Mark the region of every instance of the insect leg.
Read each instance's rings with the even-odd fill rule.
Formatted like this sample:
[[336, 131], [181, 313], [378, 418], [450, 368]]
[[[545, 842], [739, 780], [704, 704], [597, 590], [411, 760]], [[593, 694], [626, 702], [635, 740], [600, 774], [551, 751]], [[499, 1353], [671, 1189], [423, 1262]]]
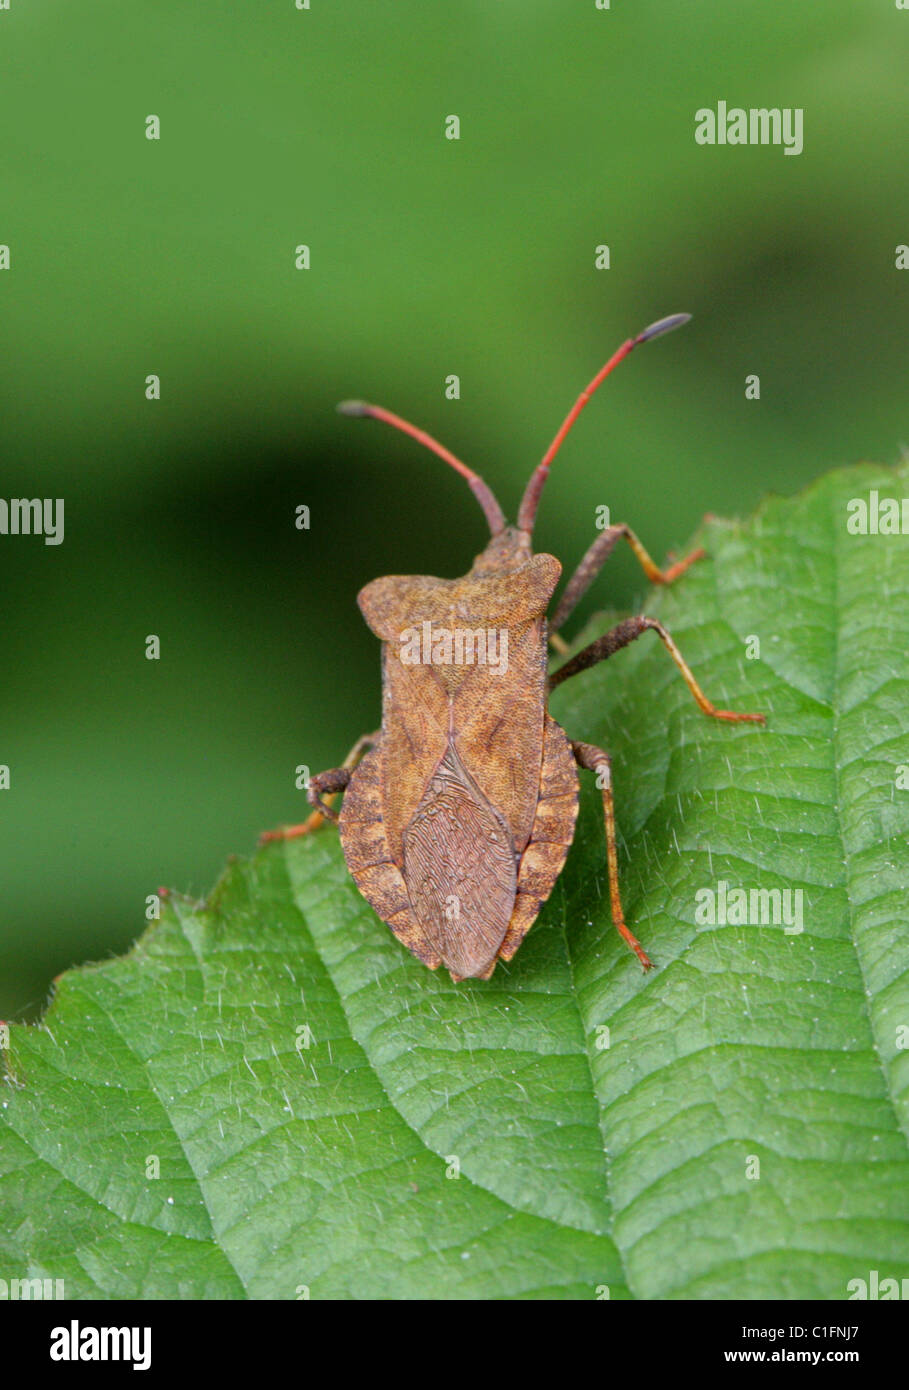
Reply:
[[649, 580], [656, 584], [670, 584], [693, 563], [704, 556], [705, 552], [701, 547], [663, 571], [658, 567], [633, 531], [626, 524], [616, 524], [605, 529], [593, 542], [565, 586], [550, 624], [551, 631], [556, 632], [562, 627], [608, 558], [620, 537], [626, 539]]
[[318, 774], [312, 779], [307, 795], [311, 804], [318, 808], [303, 822], [292, 826], [280, 827], [273, 831], [263, 832], [258, 843], [263, 844], [271, 841], [298, 838], [319, 828], [326, 819], [336, 821], [338, 816], [331, 808], [327, 800], [323, 801], [323, 795], [333, 800], [336, 793], [344, 790], [348, 784], [353, 770], [362, 758], [365, 752], [375, 744], [379, 736], [379, 731], [359, 737], [340, 767]]
[[765, 715], [755, 713], [739, 713], [715, 707], [706, 697], [669, 633], [658, 620], [643, 615], [626, 619], [582, 650], [549, 678], [549, 689], [553, 688], [572, 676], [604, 660], [642, 635], [645, 631], [654, 630], [669, 653], [702, 712], [711, 717], [733, 722], [765, 722]]
[[602, 795], [603, 803], [611, 913], [614, 925], [629, 947], [634, 951], [645, 970], [652, 968], [652, 963], [636, 938], [625, 923], [619, 888], [617, 851], [611, 769], [611, 762], [607, 753], [594, 745], [581, 742], [572, 742], [572, 750], [579, 766], [595, 772]]

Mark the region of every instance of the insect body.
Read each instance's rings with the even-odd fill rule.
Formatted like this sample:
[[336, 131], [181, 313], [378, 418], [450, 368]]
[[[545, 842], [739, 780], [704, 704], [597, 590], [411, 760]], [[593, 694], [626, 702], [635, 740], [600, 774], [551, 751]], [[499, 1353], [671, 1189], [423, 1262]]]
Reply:
[[[628, 618], [547, 676], [548, 643], [570, 614], [620, 538], [627, 539], [651, 581], [669, 583], [704, 553], [699, 550], [663, 572], [628, 528], [621, 524], [602, 531], [565, 587], [550, 625], [546, 615], [562, 569], [555, 556], [532, 553], [532, 532], [539, 498], [554, 456], [584, 405], [605, 377], [635, 346], [686, 322], [687, 314], [657, 322], [620, 347], [577, 400], [525, 490], [516, 525], [507, 525], [500, 506], [483, 480], [422, 431], [379, 407], [347, 401], [338, 410], [384, 420], [418, 439], [466, 477], [490, 524], [491, 540], [465, 576], [455, 581], [426, 576], [387, 576], [367, 584], [358, 596], [359, 608], [382, 644], [383, 702], [381, 730], [360, 740], [343, 766], [314, 777], [308, 795], [317, 812], [301, 825], [270, 833], [266, 838], [287, 838], [314, 830], [326, 818], [338, 820], [344, 858], [361, 892], [406, 948], [432, 970], [444, 963], [454, 980], [490, 977], [499, 959], [511, 960], [556, 882], [572, 842], [578, 806], [578, 766], [597, 772], [603, 800], [611, 910], [616, 927], [646, 969], [652, 964], [624, 921], [619, 891], [611, 771], [608, 753], [588, 743], [571, 742], [546, 709], [549, 690], [653, 629], [660, 636], [702, 710], [715, 718], [763, 722], [763, 716], [719, 710], [707, 700], [670, 636], [654, 618]], [[345, 791], [340, 817], [322, 798]]]

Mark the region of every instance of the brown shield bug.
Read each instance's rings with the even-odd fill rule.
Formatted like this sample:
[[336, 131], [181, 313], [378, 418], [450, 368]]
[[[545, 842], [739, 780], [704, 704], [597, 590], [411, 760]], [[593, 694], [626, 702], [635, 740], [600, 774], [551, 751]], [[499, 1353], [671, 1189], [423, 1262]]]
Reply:
[[[511, 960], [556, 882], [572, 842], [578, 806], [578, 767], [596, 772], [602, 793], [611, 912], [616, 928], [647, 970], [652, 964], [624, 920], [619, 890], [610, 758], [603, 749], [569, 739], [547, 710], [548, 693], [563, 681], [603, 660], [651, 629], [659, 636], [703, 713], [722, 720], [764, 722], [764, 715], [719, 710], [706, 698], [668, 632], [657, 620], [643, 615], [627, 618], [547, 676], [547, 645], [563, 625], [620, 538], [626, 539], [651, 582], [669, 584], [704, 554], [700, 550], [662, 571], [626, 524], [612, 525], [600, 533], [569, 580], [549, 621], [546, 612], [563, 569], [555, 556], [531, 551], [536, 510], [553, 459], [582, 409], [605, 378], [636, 346], [684, 324], [689, 314], [661, 319], [621, 345], [577, 399], [526, 487], [515, 525], [509, 525], [487, 483], [430, 436], [379, 406], [347, 401], [337, 407], [343, 414], [381, 419], [420, 441], [465, 477], [488, 521], [492, 538], [464, 577], [452, 581], [428, 576], [387, 576], [365, 585], [357, 599], [369, 627], [382, 641], [383, 700], [381, 729], [360, 739], [342, 766], [313, 777], [308, 796], [316, 811], [305, 823], [268, 833], [263, 839], [289, 838], [312, 831], [327, 818], [338, 822], [345, 861], [362, 894], [407, 949], [432, 970], [444, 963], [454, 980], [490, 977], [498, 959]], [[323, 799], [344, 791], [340, 816]]]

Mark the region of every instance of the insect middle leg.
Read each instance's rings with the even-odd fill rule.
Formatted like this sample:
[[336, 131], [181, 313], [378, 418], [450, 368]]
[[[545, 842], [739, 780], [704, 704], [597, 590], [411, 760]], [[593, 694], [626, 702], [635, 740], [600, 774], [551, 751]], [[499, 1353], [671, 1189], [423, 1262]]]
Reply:
[[604, 660], [639, 637], [648, 630], [654, 630], [671, 656], [702, 712], [711, 717], [732, 722], [748, 722], [765, 723], [765, 715], [757, 713], [740, 713], [718, 708], [706, 697], [669, 633], [658, 620], [642, 615], [623, 620], [608, 632], [584, 648], [549, 677], [550, 690], [572, 676]]
[[307, 794], [310, 803], [317, 808], [304, 822], [291, 826], [279, 827], [275, 830], [264, 832], [260, 837], [259, 843], [298, 838], [317, 829], [327, 820], [337, 821], [337, 813], [332, 810], [329, 802], [334, 800], [336, 795], [347, 787], [354, 769], [368, 749], [374, 746], [379, 736], [379, 731], [359, 737], [340, 767], [318, 774], [312, 778]]
[[634, 951], [645, 970], [652, 969], [652, 963], [638, 941], [625, 922], [620, 895], [618, 875], [618, 861], [610, 758], [606, 752], [594, 745], [572, 741], [572, 750], [579, 766], [595, 772], [602, 795], [603, 804], [611, 914], [614, 925], [629, 947]]
[[565, 623], [605, 563], [620, 538], [626, 539], [650, 582], [657, 584], [670, 584], [692, 564], [704, 556], [705, 552], [701, 547], [663, 571], [658, 567], [633, 531], [624, 523], [608, 527], [593, 542], [565, 586], [550, 624], [550, 632], [557, 632]]

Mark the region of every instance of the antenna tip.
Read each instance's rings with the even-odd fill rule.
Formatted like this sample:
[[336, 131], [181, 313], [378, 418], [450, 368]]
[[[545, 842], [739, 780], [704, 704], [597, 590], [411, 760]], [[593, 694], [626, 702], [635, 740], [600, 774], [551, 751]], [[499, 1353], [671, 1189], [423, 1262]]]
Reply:
[[689, 322], [692, 316], [688, 313], [680, 313], [660, 319], [646, 327], [637, 337], [635, 341], [641, 343], [673, 330]]
[[372, 409], [368, 403], [358, 400], [346, 400], [339, 403], [336, 408], [337, 412], [343, 415], [348, 416], [360, 417], [369, 415]]

